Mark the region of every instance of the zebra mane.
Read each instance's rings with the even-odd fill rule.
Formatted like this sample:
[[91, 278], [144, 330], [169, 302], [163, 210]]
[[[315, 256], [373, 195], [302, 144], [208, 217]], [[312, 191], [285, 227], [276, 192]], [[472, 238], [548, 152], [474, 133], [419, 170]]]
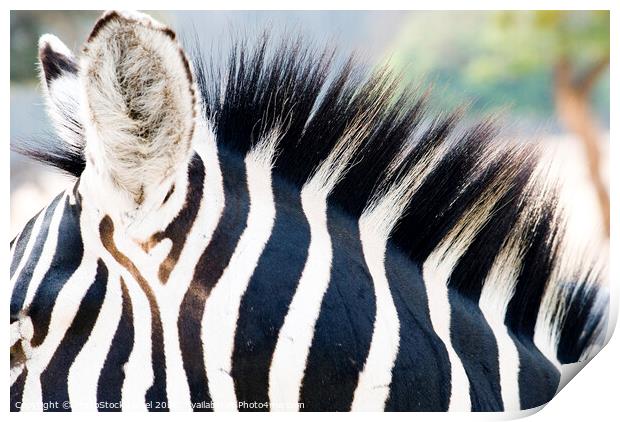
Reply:
[[[561, 270], [563, 223], [555, 188], [542, 181], [537, 150], [531, 145], [506, 145], [498, 142], [494, 119], [467, 126], [462, 122], [460, 110], [429, 117], [426, 92], [403, 87], [398, 77], [385, 68], [365, 73], [354, 58], [339, 63], [333, 50], [309, 47], [299, 39], [272, 43], [266, 34], [253, 46], [241, 41], [232, 47], [225, 66], [216, 65], [195, 47], [190, 53], [206, 120], [210, 123], [219, 146], [243, 158], [266, 133], [279, 132], [278, 151], [273, 163], [274, 183], [287, 183], [300, 190], [350, 131], [355, 131], [353, 157], [330, 193], [328, 201], [356, 220], [392, 189], [405, 183], [406, 200], [390, 233], [390, 247], [398, 250], [422, 268], [424, 262], [449, 263], [448, 285], [475, 304], [482, 300], [484, 286], [498, 273], [511, 272], [512, 285], [503, 293], [505, 324], [520, 341], [533, 342], [538, 318], [542, 312], [550, 325], [557, 356], [562, 363], [578, 361], [602, 337], [606, 322], [594, 272], [582, 277], [590, 268], [576, 270], [574, 279], [557, 281], [567, 275]], [[19, 152], [79, 177], [85, 166], [83, 134], [81, 143], [56, 142], [44, 150], [32, 142], [16, 147]], [[73, 119], [66, 121], [73, 133], [82, 134], [82, 125]]]

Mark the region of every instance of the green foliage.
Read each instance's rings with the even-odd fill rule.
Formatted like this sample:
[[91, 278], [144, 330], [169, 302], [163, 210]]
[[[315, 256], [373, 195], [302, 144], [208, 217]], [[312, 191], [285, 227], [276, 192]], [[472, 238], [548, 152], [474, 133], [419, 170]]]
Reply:
[[609, 55], [609, 12], [605, 11], [512, 11], [510, 12], [497, 12], [479, 34], [479, 42], [481, 49], [481, 56], [472, 62], [466, 70], [472, 80], [495, 78], [499, 79], [549, 69], [561, 58], [566, 58], [578, 66], [586, 67]]
[[[471, 104], [470, 113], [477, 114], [490, 112], [508, 107], [512, 112], [545, 120], [553, 115], [553, 66], [562, 57], [567, 58], [579, 70], [585, 70], [609, 54], [609, 11], [511, 11], [507, 12], [413, 12], [405, 30], [396, 42], [395, 52], [392, 56], [394, 66], [402, 70], [409, 80], [416, 80], [422, 77], [434, 83], [438, 95], [433, 96], [437, 107], [452, 107], [467, 101]], [[609, 110], [609, 79], [607, 74], [599, 82], [594, 93], [594, 101], [602, 118], [606, 120]]]

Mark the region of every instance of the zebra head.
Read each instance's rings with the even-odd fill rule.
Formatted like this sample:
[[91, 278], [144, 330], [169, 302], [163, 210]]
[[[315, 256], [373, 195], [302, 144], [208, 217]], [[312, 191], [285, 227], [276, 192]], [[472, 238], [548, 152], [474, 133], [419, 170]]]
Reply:
[[[57, 157], [60, 161], [80, 157], [63, 168], [80, 177], [73, 188], [61, 194], [28, 223], [12, 244], [11, 278], [14, 284], [11, 300], [11, 381], [26, 374], [25, 362], [30, 361], [30, 371], [39, 364], [44, 368], [55, 362], [53, 354], [48, 354], [39, 361], [33, 351], [58, 346], [57, 330], [71, 330], [77, 336], [87, 334], [99, 311], [106, 293], [107, 279], [115, 275], [105, 263], [106, 255], [115, 262], [127, 265], [129, 258], [119, 252], [112, 237], [120, 231], [141, 248], [143, 256], [164, 256], [161, 273], [167, 273], [178, 256], [178, 248], [171, 248], [170, 239], [184, 236], [178, 226], [165, 230], [192, 194], [188, 189], [188, 170], [194, 150], [192, 144], [195, 133], [202, 133], [196, 122], [198, 96], [191, 66], [173, 31], [143, 13], [107, 12], [99, 19], [77, 57], [54, 35], [43, 35], [38, 43], [42, 85], [49, 114], [65, 152]], [[163, 235], [167, 239], [155, 250]], [[195, 161], [192, 176], [198, 174]], [[188, 218], [187, 209], [179, 218]]]
[[602, 344], [608, 303], [591, 264], [567, 258], [555, 191], [543, 178], [537, 154], [531, 146], [497, 144], [492, 121], [465, 128], [456, 112], [430, 118], [425, 115], [426, 94], [399, 88], [399, 80], [384, 69], [366, 75], [351, 59], [338, 67], [331, 50], [321, 54], [295, 40], [285, 40], [271, 52], [266, 36], [252, 49], [243, 42], [234, 47], [223, 73], [205, 65], [198, 51], [190, 63], [171, 29], [140, 13], [107, 12], [98, 20], [77, 57], [55, 36], [43, 35], [39, 44], [41, 80], [50, 116], [61, 139], [47, 147], [22, 147], [28, 155], [76, 175], [76, 183], [30, 220], [11, 245], [11, 407], [41, 409], [54, 403], [69, 403], [68, 408], [98, 409], [101, 404], [151, 410], [243, 409], [258, 404], [299, 406], [312, 410], [518, 410], [540, 406], [551, 399], [560, 385], [564, 365], [585, 359]]

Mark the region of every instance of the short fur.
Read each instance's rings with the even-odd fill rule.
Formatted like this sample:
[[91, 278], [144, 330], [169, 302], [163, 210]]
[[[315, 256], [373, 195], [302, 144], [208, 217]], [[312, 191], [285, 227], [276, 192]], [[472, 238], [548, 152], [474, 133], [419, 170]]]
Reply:
[[187, 165], [190, 154], [196, 114], [195, 110], [196, 98], [192, 75], [185, 54], [177, 43], [174, 32], [145, 15], [121, 13], [112, 11], [105, 14], [96, 24], [83, 49], [80, 67], [80, 78], [84, 92], [85, 108], [84, 115], [88, 116], [86, 156], [92, 160], [97, 171], [106, 175], [115, 186], [130, 193], [139, 206], [150, 186], [159, 187], [162, 181]]

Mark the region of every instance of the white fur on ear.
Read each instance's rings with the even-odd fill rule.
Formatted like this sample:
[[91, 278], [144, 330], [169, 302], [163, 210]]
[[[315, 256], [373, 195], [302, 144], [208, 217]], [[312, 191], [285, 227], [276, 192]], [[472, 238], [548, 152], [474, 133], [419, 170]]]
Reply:
[[78, 146], [84, 144], [84, 128], [78, 116], [79, 100], [78, 62], [67, 46], [55, 36], [50, 34], [45, 34], [39, 38], [39, 59], [41, 86], [46, 100], [48, 113], [56, 130], [63, 140], [73, 145]]
[[150, 191], [161, 188], [162, 183], [178, 172], [186, 169], [190, 154], [196, 114], [196, 90], [190, 65], [172, 30], [144, 14], [112, 11], [104, 14], [95, 25], [84, 47], [80, 63], [80, 80], [83, 97], [83, 109], [87, 138], [86, 149], [87, 167], [92, 166], [96, 172], [115, 188], [129, 194], [139, 206]]

